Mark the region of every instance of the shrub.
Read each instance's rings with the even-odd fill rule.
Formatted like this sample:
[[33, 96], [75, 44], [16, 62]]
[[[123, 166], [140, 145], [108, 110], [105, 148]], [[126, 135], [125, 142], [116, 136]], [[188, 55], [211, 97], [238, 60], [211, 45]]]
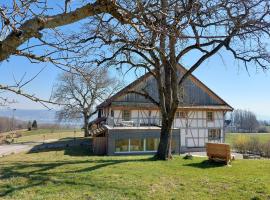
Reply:
[[258, 129], [258, 133], [268, 133], [268, 131], [267, 127], [263, 126]]
[[253, 137], [255, 136], [248, 138], [247, 147], [247, 151], [250, 153], [260, 155], [262, 154], [263, 144], [260, 142], [258, 137]]
[[270, 140], [268, 141], [264, 144], [263, 143], [263, 148], [264, 156], [270, 158]]
[[238, 135], [233, 143], [233, 145], [234, 149], [241, 153], [246, 153], [248, 150], [249, 142], [250, 138], [248, 136], [240, 135], [239, 136]]

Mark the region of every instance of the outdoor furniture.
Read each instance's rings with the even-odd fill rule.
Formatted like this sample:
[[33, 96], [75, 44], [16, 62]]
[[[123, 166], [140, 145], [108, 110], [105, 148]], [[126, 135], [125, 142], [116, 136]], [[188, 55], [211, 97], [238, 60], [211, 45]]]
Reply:
[[206, 143], [206, 150], [208, 158], [211, 161], [223, 161], [227, 164], [231, 163], [231, 151], [230, 146], [229, 144], [221, 143]]

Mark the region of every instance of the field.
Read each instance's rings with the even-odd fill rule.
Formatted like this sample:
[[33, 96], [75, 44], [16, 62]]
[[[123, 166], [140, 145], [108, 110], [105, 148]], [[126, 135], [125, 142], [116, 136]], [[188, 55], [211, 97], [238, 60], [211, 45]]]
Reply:
[[[15, 131], [20, 134], [21, 134], [21, 137], [15, 138], [13, 143], [38, 143], [46, 141], [55, 140], [60, 140], [70, 138], [78, 138], [83, 137], [83, 133], [81, 130], [77, 129], [73, 130], [74, 129], [39, 129], [30, 131], [25, 130], [21, 130]], [[9, 134], [11, 137], [11, 132], [9, 132], [7, 133], [2, 133], [2, 135], [6, 135]], [[8, 140], [11, 141], [11, 138]]]
[[235, 138], [241, 135], [244, 135], [248, 137], [255, 137], [260, 138], [258, 139], [262, 142], [266, 142], [270, 140], [270, 133], [227, 133], [226, 135], [225, 142], [228, 143], [232, 144]]

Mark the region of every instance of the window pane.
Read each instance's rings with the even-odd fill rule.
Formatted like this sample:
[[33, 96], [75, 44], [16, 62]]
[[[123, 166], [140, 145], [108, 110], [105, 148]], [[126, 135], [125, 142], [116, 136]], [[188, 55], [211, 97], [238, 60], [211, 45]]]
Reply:
[[130, 151], [144, 151], [144, 148], [143, 139], [130, 139]]
[[128, 152], [128, 147], [129, 143], [128, 139], [119, 139], [121, 140], [116, 140], [115, 147], [115, 152]]
[[213, 112], [207, 112], [207, 120], [209, 121], [213, 121]]
[[146, 138], [146, 151], [156, 151], [158, 148], [159, 142], [159, 138]]
[[130, 110], [123, 110], [122, 115], [122, 119], [125, 121], [130, 121], [130, 117], [131, 113], [130, 115]]
[[174, 153], [176, 152], [176, 142], [172, 137], [171, 146], [171, 152]]
[[220, 140], [221, 138], [221, 130], [219, 129], [209, 129], [208, 132], [208, 139], [211, 140]]

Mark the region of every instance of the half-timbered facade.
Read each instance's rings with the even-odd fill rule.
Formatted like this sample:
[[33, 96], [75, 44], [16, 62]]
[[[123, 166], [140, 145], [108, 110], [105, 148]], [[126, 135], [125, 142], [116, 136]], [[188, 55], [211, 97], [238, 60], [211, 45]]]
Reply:
[[[138, 94], [131, 91], [146, 91], [153, 98], [158, 101], [157, 83], [153, 76], [149, 73], [147, 73], [102, 103], [98, 107], [98, 118], [91, 123], [91, 125], [96, 124], [95, 128], [92, 128], [92, 133], [94, 137], [94, 148], [98, 149], [98, 153], [104, 153], [109, 155], [120, 154], [148, 153], [152, 153], [156, 151], [158, 147], [161, 122], [161, 116], [159, 108], [149, 100]], [[206, 142], [224, 142], [224, 119], [225, 113], [233, 109], [223, 100], [200, 81], [195, 76], [191, 75], [184, 83], [180, 92], [182, 101], [179, 106], [174, 119], [172, 130], [173, 134], [172, 147], [172, 151], [176, 153], [203, 149]], [[179, 75], [186, 70], [182, 67], [179, 67]], [[103, 149], [99, 149], [102, 142]]]

